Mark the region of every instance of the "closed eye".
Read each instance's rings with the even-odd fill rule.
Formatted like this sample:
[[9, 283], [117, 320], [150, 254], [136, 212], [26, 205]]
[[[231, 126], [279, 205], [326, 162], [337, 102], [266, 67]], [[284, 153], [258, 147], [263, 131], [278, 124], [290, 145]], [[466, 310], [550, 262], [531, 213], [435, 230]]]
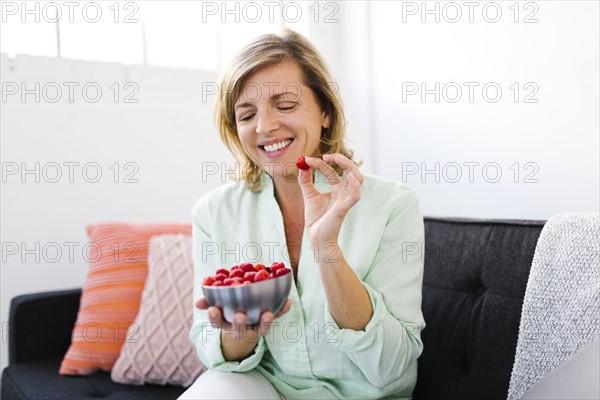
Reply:
[[239, 118], [239, 121], [245, 122], [251, 120], [254, 116], [254, 114], [247, 114], [249, 115], [245, 115]]
[[287, 102], [289, 103], [284, 103], [277, 105], [277, 108], [282, 111], [288, 111], [293, 110], [296, 106], [296, 104], [295, 103], [291, 103]]

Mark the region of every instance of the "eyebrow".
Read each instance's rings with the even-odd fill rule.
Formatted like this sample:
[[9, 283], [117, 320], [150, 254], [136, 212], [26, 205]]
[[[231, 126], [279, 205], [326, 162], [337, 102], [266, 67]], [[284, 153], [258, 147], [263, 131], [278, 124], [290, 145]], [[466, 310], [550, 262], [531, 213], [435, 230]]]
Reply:
[[[293, 98], [295, 99], [299, 98], [299, 94], [298, 93], [286, 92], [288, 91], [271, 96], [270, 100], [273, 101], [279, 100], [280, 98], [285, 96], [289, 94], [295, 97]], [[235, 109], [242, 108], [252, 106], [252, 103], [248, 102], [243, 102], [245, 103], [238, 104], [234, 106], [234, 111]], [[288, 100], [291, 101], [293, 100]]]

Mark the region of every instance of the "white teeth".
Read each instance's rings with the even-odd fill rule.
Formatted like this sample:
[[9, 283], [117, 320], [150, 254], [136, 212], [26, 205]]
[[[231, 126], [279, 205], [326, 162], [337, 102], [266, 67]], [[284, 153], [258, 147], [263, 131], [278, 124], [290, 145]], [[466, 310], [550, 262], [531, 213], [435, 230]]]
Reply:
[[276, 151], [284, 148], [288, 146], [292, 141], [293, 140], [288, 140], [281, 142], [270, 145], [268, 145], [264, 146], [265, 151], [270, 152]]

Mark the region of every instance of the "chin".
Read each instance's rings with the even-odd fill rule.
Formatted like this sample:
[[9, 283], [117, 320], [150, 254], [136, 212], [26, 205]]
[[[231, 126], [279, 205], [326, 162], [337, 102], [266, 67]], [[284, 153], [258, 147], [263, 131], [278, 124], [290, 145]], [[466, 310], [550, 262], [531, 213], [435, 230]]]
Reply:
[[[286, 182], [297, 182], [298, 176], [297, 172], [297, 168], [295, 167], [295, 163], [290, 163], [287, 168], [277, 168], [273, 169], [273, 178], [279, 178], [283, 177]], [[264, 169], [268, 172], [270, 171]]]

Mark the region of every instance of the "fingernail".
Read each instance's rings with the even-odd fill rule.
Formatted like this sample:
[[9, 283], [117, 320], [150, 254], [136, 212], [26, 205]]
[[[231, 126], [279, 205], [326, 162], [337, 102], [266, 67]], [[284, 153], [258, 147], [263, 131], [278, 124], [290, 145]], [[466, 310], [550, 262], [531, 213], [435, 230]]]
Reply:
[[209, 310], [209, 312], [208, 313], [210, 318], [216, 318], [216, 312], [213, 310]]

